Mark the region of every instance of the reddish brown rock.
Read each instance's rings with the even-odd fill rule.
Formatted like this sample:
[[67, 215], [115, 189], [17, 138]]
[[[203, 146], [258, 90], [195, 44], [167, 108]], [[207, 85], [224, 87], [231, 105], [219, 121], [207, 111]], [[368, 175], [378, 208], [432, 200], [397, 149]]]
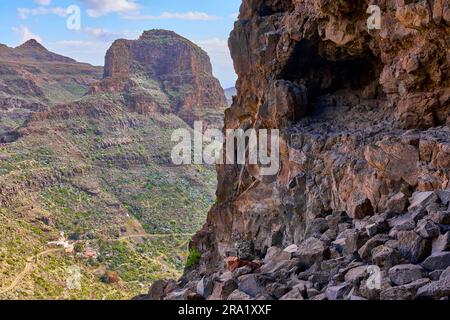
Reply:
[[254, 270], [262, 266], [258, 263], [252, 261], [248, 261], [242, 260], [237, 257], [227, 257], [225, 260], [225, 262], [229, 271], [232, 272], [233, 272], [237, 269], [243, 267], [248, 266]]

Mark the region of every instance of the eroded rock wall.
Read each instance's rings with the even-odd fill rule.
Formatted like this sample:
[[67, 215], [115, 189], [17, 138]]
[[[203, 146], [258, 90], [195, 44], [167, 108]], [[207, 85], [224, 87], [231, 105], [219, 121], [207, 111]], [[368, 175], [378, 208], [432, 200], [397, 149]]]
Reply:
[[[104, 79], [92, 88], [91, 93], [125, 91], [131, 94], [130, 104], [135, 106], [135, 110], [149, 113], [156, 112], [171, 112], [177, 114], [190, 124], [195, 120], [199, 120], [207, 110], [213, 110], [222, 111], [227, 105], [223, 90], [218, 80], [213, 76], [212, 67], [207, 53], [190, 41], [171, 31], [163, 30], [150, 30], [145, 32], [136, 40], [116, 40], [108, 51], [105, 58], [105, 64]], [[140, 87], [143, 83], [147, 86], [146, 91], [137, 92], [136, 88]], [[161, 95], [167, 95], [161, 99]]]
[[[225, 129], [281, 129], [281, 169], [275, 177], [260, 176], [258, 166], [218, 165], [218, 202], [210, 211], [207, 222], [191, 244], [202, 252], [202, 258], [195, 270], [187, 270], [182, 289], [173, 290], [166, 298], [172, 299], [189, 290], [196, 291], [192, 283], [200, 279], [198, 294], [212, 298], [280, 298], [289, 292], [291, 298], [308, 298], [340, 299], [352, 297], [375, 299], [428, 297], [441, 298], [449, 294], [449, 280], [429, 285], [430, 281], [440, 281], [438, 275], [427, 273], [448, 268], [448, 244], [440, 247], [439, 267], [421, 266], [414, 285], [398, 288], [413, 281], [396, 282], [393, 267], [399, 264], [413, 264], [408, 273], [432, 254], [431, 245], [437, 241], [448, 243], [448, 221], [440, 217], [448, 216], [448, 201], [435, 193], [450, 188], [450, 50], [450, 6], [448, 1], [280, 0], [244, 0], [229, 43], [238, 76], [237, 94], [230, 109], [226, 110]], [[370, 290], [359, 283], [371, 263], [382, 270], [383, 289]], [[369, 5], [378, 5], [381, 12], [381, 29], [368, 30]], [[225, 292], [224, 287], [231, 280], [237, 292]], [[215, 288], [205, 295], [205, 285]], [[287, 247], [292, 256], [280, 252]], [[256, 272], [252, 262], [262, 265]], [[429, 293], [437, 286], [440, 294]]]

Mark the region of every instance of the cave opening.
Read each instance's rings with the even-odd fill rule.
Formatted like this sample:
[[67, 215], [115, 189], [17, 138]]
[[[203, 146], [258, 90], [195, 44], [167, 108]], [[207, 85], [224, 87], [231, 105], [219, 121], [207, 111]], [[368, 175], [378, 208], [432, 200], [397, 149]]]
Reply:
[[288, 62], [283, 69], [279, 78], [290, 81], [298, 85], [302, 85], [306, 87], [308, 92], [308, 114], [317, 111], [317, 99], [327, 95], [332, 95], [344, 92], [350, 92], [357, 95], [362, 99], [376, 99], [381, 98], [384, 94], [381, 89], [379, 82], [380, 75], [383, 68], [381, 60], [368, 49], [362, 54], [352, 56], [335, 47], [330, 50], [330, 46], [324, 46], [320, 48], [312, 41], [302, 40], [296, 44], [292, 54]]
[[279, 0], [277, 1], [266, 1], [262, 3], [258, 3], [258, 7], [256, 11], [260, 17], [273, 15], [279, 13], [288, 12], [293, 10], [294, 8], [294, 4], [293, 6], [292, 0]]

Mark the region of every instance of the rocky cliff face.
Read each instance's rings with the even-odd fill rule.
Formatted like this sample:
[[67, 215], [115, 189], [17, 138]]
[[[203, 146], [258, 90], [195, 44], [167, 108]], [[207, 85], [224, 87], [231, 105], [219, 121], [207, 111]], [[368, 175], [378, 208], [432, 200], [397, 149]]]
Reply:
[[[193, 43], [171, 31], [161, 30], [151, 30], [143, 33], [138, 40], [117, 40], [107, 52], [105, 62], [104, 80], [93, 87], [93, 92], [130, 91], [132, 106], [141, 112], [146, 113], [155, 111], [176, 113], [187, 122], [191, 123], [195, 120], [203, 119], [206, 111], [221, 112], [227, 105], [223, 90], [219, 82], [212, 74], [212, 67], [208, 55], [200, 48]], [[141, 83], [152, 81], [154, 89], [149, 84], [145, 90], [135, 90]], [[160, 90], [159, 95], [152, 94], [152, 90]]]
[[[225, 128], [276, 128], [281, 130], [281, 169], [275, 177], [261, 177], [258, 166], [219, 166], [218, 202], [210, 211], [207, 222], [190, 246], [203, 254], [196, 268], [189, 268], [180, 283], [157, 283], [150, 290], [150, 298], [267, 299], [382, 299], [446, 298], [450, 293], [449, 265], [450, 129], [450, 9], [448, 1], [412, 1], [244, 0], [229, 42], [238, 76], [237, 95], [231, 108], [226, 111]], [[366, 9], [373, 4], [380, 6], [382, 19], [381, 30], [368, 30]], [[375, 287], [367, 284], [370, 277], [380, 282]]]
[[45, 110], [54, 105], [61, 103], [68, 103], [79, 99], [88, 92], [90, 85], [102, 78], [102, 67], [95, 67], [54, 53], [49, 51], [35, 40], [30, 40], [15, 48], [11, 48], [0, 44], [0, 143], [13, 140], [17, 137], [12, 131], [21, 126], [31, 113]]

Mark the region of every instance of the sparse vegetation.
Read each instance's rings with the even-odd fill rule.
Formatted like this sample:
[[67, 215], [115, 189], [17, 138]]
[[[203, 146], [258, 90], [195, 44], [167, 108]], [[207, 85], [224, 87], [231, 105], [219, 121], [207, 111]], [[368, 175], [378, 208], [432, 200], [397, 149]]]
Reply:
[[190, 268], [198, 264], [200, 260], [201, 256], [201, 255], [200, 251], [196, 248], [194, 247], [189, 250], [189, 254], [187, 259], [186, 266], [188, 268]]

